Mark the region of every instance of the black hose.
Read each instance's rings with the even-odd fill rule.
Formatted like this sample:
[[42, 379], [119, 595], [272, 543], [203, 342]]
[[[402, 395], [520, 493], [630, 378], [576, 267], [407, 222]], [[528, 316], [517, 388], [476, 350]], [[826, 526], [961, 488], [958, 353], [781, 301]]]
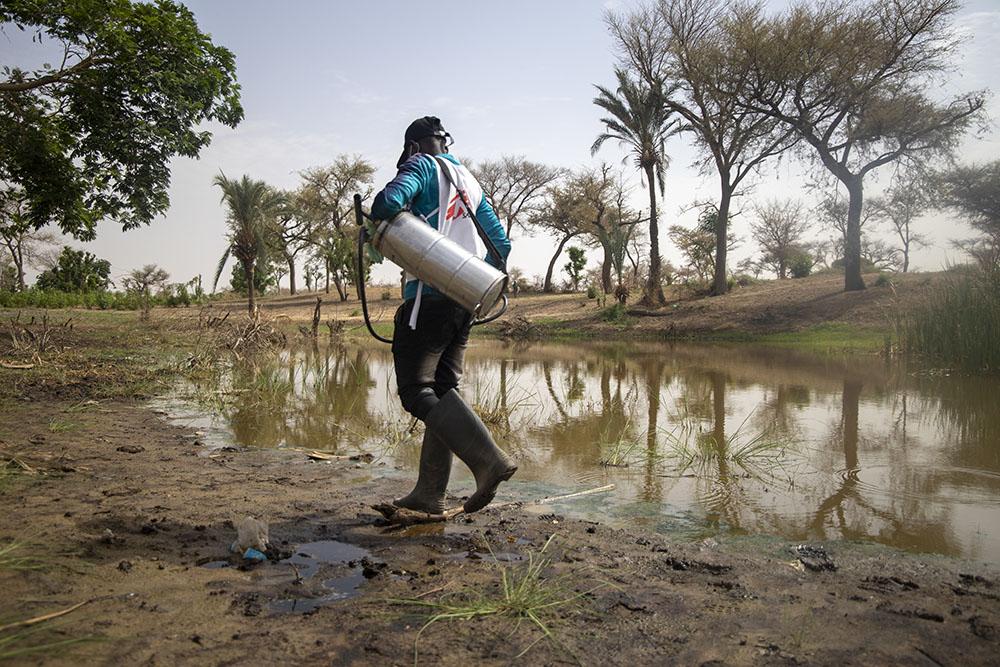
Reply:
[[[356, 194], [354, 198], [356, 221], [359, 226], [357, 258], [358, 276], [358, 292], [362, 307], [363, 317], [368, 331], [375, 339], [391, 345], [393, 341], [378, 334], [371, 323], [366, 296], [365, 283], [364, 245], [368, 238], [368, 232], [363, 223], [364, 214], [360, 195]], [[483, 325], [494, 321], [505, 314], [508, 307], [508, 299], [506, 294], [501, 294], [502, 306], [497, 312], [485, 318], [472, 321], [471, 326]]]
[[362, 307], [364, 321], [369, 332], [375, 339], [391, 345], [393, 341], [378, 334], [373, 327], [370, 318], [366, 296], [365, 283], [364, 245], [367, 240], [367, 229], [363, 223], [363, 215], [361, 196], [355, 193], [354, 199], [356, 220], [359, 227], [357, 260], [358, 274], [358, 292]]
[[508, 305], [508, 299], [506, 294], [501, 294], [501, 299], [503, 303], [500, 309], [496, 313], [485, 318], [473, 321], [471, 326], [476, 326], [486, 324], [494, 321], [506, 313]]

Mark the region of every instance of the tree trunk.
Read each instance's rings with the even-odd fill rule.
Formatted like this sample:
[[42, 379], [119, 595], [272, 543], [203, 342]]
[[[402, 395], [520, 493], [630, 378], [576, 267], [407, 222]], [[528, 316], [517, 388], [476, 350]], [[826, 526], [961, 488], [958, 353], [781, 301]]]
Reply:
[[728, 292], [727, 266], [728, 236], [728, 219], [733, 186], [729, 183], [729, 173], [720, 171], [721, 185], [721, 193], [715, 232], [716, 236], [716, 243], [714, 277], [712, 291], [712, 295], [722, 295]]
[[286, 257], [289, 273], [290, 295], [296, 295], [296, 282], [295, 263], [293, 257]]
[[610, 246], [602, 243], [604, 254], [602, 266], [602, 273], [601, 275], [602, 291], [606, 294], [612, 293], [611, 276], [612, 263]]
[[330, 273], [329, 264], [325, 264], [325, 293], [330, 294]]
[[658, 224], [656, 202], [656, 185], [653, 165], [648, 165], [645, 169], [649, 191], [650, 203], [649, 235], [650, 241], [650, 266], [644, 298], [648, 305], [655, 306], [662, 306], [666, 302], [661, 283], [661, 261], [659, 249]]
[[256, 305], [255, 300], [255, 292], [254, 285], [255, 269], [254, 262], [243, 263], [244, 273], [248, 288], [248, 312], [251, 316], [254, 314]]
[[865, 285], [861, 271], [861, 226], [860, 222], [863, 204], [863, 185], [860, 177], [857, 177], [846, 183], [849, 194], [849, 201], [845, 245], [845, 255], [844, 259], [845, 271], [845, 284], [844, 291], [856, 291], [865, 289]]
[[549, 262], [543, 286], [543, 290], [546, 294], [552, 292], [552, 276], [555, 265], [566, 243], [579, 234], [579, 232], [564, 236], [558, 244], [554, 254]]
[[343, 302], [347, 300], [347, 296], [345, 287], [342, 284], [340, 277], [334, 272], [333, 279], [334, 285], [336, 289], [339, 296], [340, 301]]
[[903, 244], [903, 262], [902, 271], [904, 274], [908, 272], [909, 260], [909, 247], [910, 243], [907, 239]]
[[18, 291], [22, 292], [26, 290], [25, 279], [25, 275], [22, 263], [16, 263], [17, 279]]

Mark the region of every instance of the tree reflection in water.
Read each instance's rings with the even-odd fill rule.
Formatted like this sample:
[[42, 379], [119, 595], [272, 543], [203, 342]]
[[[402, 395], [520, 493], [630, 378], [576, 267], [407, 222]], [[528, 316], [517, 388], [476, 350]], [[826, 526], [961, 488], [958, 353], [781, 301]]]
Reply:
[[[1000, 521], [995, 500], [1000, 491], [1000, 412], [996, 407], [1000, 378], [935, 377], [898, 364], [873, 363], [869, 357], [814, 356], [803, 352], [751, 346], [571, 344], [512, 347], [478, 340], [469, 348], [464, 392], [492, 393], [511, 421], [504, 444], [521, 455], [520, 483], [536, 479], [570, 488], [594, 482], [617, 484], [615, 495], [602, 499], [609, 508], [624, 507], [637, 500], [673, 515], [685, 510], [709, 527], [776, 534], [795, 539], [866, 539], [911, 549], [1000, 560]], [[405, 419], [396, 397], [391, 361], [386, 348], [331, 345], [294, 350], [264, 363], [232, 370], [223, 412], [237, 440], [247, 445], [304, 447], [340, 451], [347, 447], [376, 447], [388, 421]], [[787, 480], [748, 473], [734, 451], [744, 439], [767, 430], [792, 442], [796, 466]], [[683, 425], [690, 427], [708, 463], [694, 470], [695, 478], [669, 473], [666, 437]], [[621, 439], [635, 440], [635, 453], [628, 468], [601, 468], [602, 445]], [[405, 447], [394, 454], [397, 463], [415, 464], [417, 447]]]

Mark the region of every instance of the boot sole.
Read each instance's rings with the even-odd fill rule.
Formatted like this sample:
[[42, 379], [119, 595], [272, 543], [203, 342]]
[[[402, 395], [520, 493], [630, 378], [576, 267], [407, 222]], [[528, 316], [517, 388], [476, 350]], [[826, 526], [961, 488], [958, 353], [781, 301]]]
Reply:
[[475, 492], [463, 506], [464, 513], [474, 513], [488, 506], [494, 499], [499, 484], [509, 480], [517, 471], [517, 465], [513, 467], [501, 474], [482, 492]]
[[391, 504], [398, 508], [425, 513], [431, 515], [443, 515], [447, 508], [443, 505], [439, 508], [435, 507], [430, 509], [423, 507], [407, 504], [400, 502], [403, 499], [393, 499]]

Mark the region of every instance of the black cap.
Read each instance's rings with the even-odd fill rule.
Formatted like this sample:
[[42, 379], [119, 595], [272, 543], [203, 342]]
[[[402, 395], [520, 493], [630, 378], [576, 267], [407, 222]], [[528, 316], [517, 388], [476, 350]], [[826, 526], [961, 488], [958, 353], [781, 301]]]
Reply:
[[439, 118], [432, 116], [425, 116], [414, 121], [407, 127], [404, 137], [404, 148], [397, 162], [397, 168], [401, 167], [408, 157], [408, 145], [412, 142], [418, 142], [422, 139], [432, 136], [440, 137], [443, 139], [449, 139], [451, 135], [446, 132]]
[[437, 136], [444, 137], [448, 135], [443, 126], [439, 118], [432, 116], [425, 116], [414, 121], [407, 127], [404, 137], [404, 142], [417, 141], [430, 136]]

